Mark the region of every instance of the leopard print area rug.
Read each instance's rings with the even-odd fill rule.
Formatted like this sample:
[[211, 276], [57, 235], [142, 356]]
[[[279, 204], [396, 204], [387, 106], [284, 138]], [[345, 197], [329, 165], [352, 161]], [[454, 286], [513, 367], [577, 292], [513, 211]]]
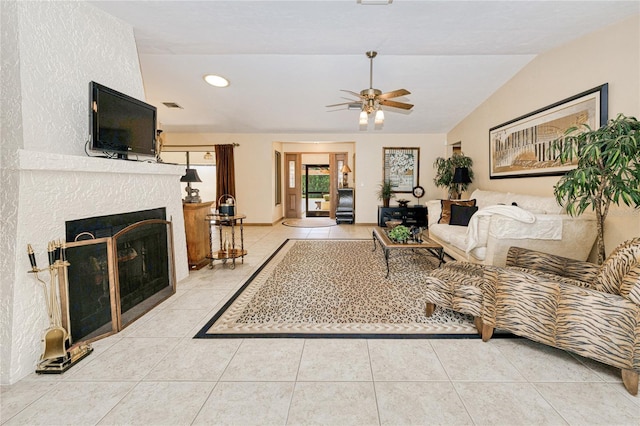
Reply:
[[423, 251], [396, 250], [389, 253], [390, 275], [386, 279], [386, 266], [383, 251], [370, 240], [287, 240], [281, 247], [243, 286], [195, 337], [200, 338], [227, 337], [355, 337], [359, 338], [410, 337], [441, 337], [453, 335], [478, 336], [471, 317], [438, 307], [433, 316], [426, 318], [423, 276], [438, 265], [437, 259]]

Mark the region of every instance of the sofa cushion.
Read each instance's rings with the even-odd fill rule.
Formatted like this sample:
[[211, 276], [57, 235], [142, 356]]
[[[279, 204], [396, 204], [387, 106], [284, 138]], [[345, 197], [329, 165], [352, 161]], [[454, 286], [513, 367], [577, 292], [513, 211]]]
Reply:
[[627, 297], [633, 289], [638, 278], [638, 266], [640, 263], [640, 238], [636, 238], [626, 242], [615, 249], [600, 267], [600, 271], [596, 279], [596, 290], [612, 294], [621, 295]]
[[450, 225], [464, 226], [468, 226], [470, 220], [474, 213], [477, 212], [478, 208], [477, 206], [463, 206], [455, 204], [451, 204], [451, 210]]
[[429, 234], [434, 236], [440, 240], [446, 243], [450, 243], [450, 237], [451, 233], [450, 230], [452, 227], [448, 225], [436, 223], [428, 227]]
[[509, 205], [515, 202], [520, 207], [533, 213], [556, 214], [560, 214], [564, 213], [563, 207], [558, 204], [554, 196], [539, 196], [511, 193], [507, 193], [507, 204]]
[[491, 205], [507, 204], [511, 204], [511, 201], [509, 201], [509, 194], [505, 192], [501, 192], [485, 190], [477, 189], [473, 191], [469, 199], [477, 199], [476, 205], [481, 209]]
[[[449, 231], [449, 244], [459, 250], [463, 252], [466, 250], [467, 242], [467, 236], [466, 227], [448, 225]], [[486, 253], [486, 240], [485, 245], [481, 247], [477, 247], [470, 251], [468, 254], [481, 261], [485, 259]]]
[[450, 224], [451, 209], [451, 205], [454, 204], [464, 206], [476, 206], [476, 202], [475, 198], [470, 200], [441, 200], [441, 214], [438, 223], [443, 224]]

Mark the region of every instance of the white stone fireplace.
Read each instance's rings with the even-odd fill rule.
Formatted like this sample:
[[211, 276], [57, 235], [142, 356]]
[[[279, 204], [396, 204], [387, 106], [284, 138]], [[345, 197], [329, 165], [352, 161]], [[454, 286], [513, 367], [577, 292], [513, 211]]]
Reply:
[[166, 208], [167, 220], [172, 220], [173, 228], [176, 280], [184, 279], [188, 274], [187, 258], [180, 186], [179, 179], [184, 173], [184, 167], [180, 166], [136, 161], [115, 160], [30, 151], [18, 150], [15, 172], [19, 182], [15, 190], [18, 194], [16, 223], [6, 224], [15, 231], [14, 246], [15, 260], [8, 262], [7, 267], [12, 269], [7, 275], [13, 275], [13, 286], [3, 284], [3, 297], [11, 299], [6, 304], [12, 311], [9, 315], [12, 323], [10, 341], [3, 341], [3, 345], [11, 345], [9, 350], [3, 349], [3, 355], [10, 354], [10, 376], [12, 382], [34, 371], [35, 367], [42, 350], [40, 339], [48, 323], [42, 291], [31, 274], [26, 274], [30, 267], [26, 249], [28, 243], [33, 245], [40, 267], [46, 265], [46, 245], [49, 240], [65, 239], [65, 221], [156, 208]]

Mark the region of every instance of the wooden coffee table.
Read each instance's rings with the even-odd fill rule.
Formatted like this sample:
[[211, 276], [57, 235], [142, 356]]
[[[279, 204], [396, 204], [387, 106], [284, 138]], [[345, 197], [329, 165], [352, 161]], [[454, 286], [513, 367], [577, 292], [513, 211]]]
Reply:
[[379, 243], [384, 253], [387, 269], [387, 273], [386, 278], [388, 278], [390, 270], [389, 267], [389, 257], [391, 250], [425, 250], [430, 254], [436, 257], [439, 261], [439, 266], [441, 266], [444, 261], [444, 250], [442, 246], [429, 238], [428, 233], [424, 232], [421, 234], [422, 242], [417, 242], [411, 241], [404, 243], [398, 243], [391, 240], [387, 234], [387, 228], [383, 228], [375, 226], [372, 233], [374, 247], [372, 251], [376, 251], [376, 241]]

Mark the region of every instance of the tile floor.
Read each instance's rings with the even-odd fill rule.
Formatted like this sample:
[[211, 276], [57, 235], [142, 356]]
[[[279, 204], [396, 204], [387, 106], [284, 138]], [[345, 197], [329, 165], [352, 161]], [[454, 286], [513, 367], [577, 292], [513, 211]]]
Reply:
[[0, 420], [1, 424], [135, 425], [225, 424], [246, 425], [320, 424], [341, 425], [411, 424], [486, 425], [574, 424], [640, 425], [640, 398], [629, 395], [622, 386], [618, 371], [598, 363], [522, 339], [464, 340], [264, 339], [193, 340], [193, 336], [275, 248], [287, 238], [370, 238], [371, 227], [348, 225], [309, 229], [278, 226], [270, 227], [245, 226], [245, 246], [250, 254], [233, 271], [217, 262], [215, 268], [198, 270], [179, 283], [176, 294], [120, 333], [94, 343], [94, 352], [63, 375], [30, 375], [12, 386], [2, 386]]

